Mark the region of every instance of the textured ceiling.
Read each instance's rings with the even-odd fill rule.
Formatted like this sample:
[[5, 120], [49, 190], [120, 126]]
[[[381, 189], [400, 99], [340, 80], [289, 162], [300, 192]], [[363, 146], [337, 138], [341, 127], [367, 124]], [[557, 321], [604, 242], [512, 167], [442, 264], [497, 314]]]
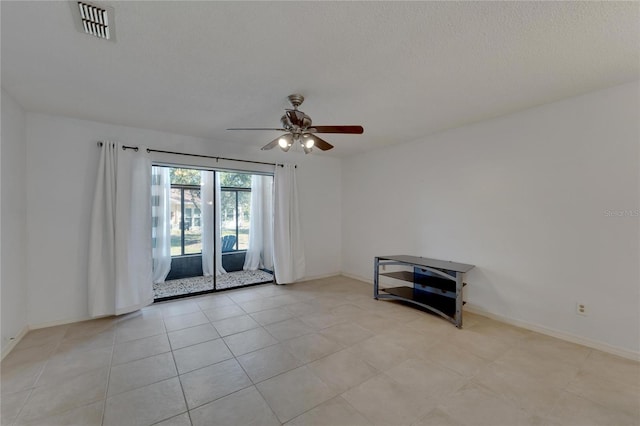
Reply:
[[37, 111], [196, 136], [258, 149], [279, 134], [271, 132], [228, 132], [227, 127], [277, 127], [289, 93], [301, 93], [307, 98], [301, 109], [311, 116], [316, 124], [362, 124], [366, 130], [362, 136], [325, 135], [337, 148], [317, 155], [343, 156], [390, 144], [411, 141], [428, 134], [640, 78], [640, 4], [629, 2], [176, 2], [99, 2], [115, 8], [117, 42], [107, 42], [75, 31], [69, 2], [1, 2], [1, 69], [2, 85], [27, 111]]

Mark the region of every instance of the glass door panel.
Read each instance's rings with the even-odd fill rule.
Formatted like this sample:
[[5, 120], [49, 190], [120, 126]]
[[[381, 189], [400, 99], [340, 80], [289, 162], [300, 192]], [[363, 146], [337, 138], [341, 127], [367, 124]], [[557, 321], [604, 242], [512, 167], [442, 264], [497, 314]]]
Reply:
[[[207, 292], [214, 290], [212, 267], [208, 261], [215, 251], [213, 201], [213, 172], [206, 172], [196, 169], [180, 167], [154, 166], [152, 172], [153, 176], [152, 183], [152, 201], [157, 204], [161, 204], [161, 200], [167, 200], [167, 214], [161, 215], [154, 213], [154, 244], [166, 244], [166, 250], [170, 252], [170, 269], [164, 280], [154, 278], [154, 291], [156, 300], [162, 300]], [[160, 231], [166, 232], [168, 238], [160, 238]], [[158, 184], [161, 180], [170, 181], [162, 186]], [[154, 256], [154, 265], [159, 264]]]
[[171, 243], [171, 256], [178, 256], [182, 255], [182, 227], [181, 190], [172, 187], [170, 191], [171, 197], [170, 201], [171, 211], [171, 223], [170, 227]]
[[184, 222], [184, 254], [202, 254], [202, 231], [201, 208], [202, 201], [201, 198], [201, 189], [189, 189], [184, 191], [184, 210], [185, 214], [183, 224]]
[[244, 191], [237, 193], [238, 199], [237, 225], [238, 241], [237, 250], [247, 250], [249, 246], [250, 211], [251, 199], [251, 192]]

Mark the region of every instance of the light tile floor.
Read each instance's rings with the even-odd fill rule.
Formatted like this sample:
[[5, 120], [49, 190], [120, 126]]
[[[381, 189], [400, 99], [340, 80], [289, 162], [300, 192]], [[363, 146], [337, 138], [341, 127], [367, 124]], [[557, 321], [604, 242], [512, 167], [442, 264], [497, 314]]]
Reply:
[[500, 323], [477, 315], [466, 314], [463, 331], [439, 318], [394, 302], [372, 300], [371, 286], [341, 276], [287, 286], [265, 285], [154, 305], [129, 315], [31, 331], [1, 363], [1, 425], [242, 425], [505, 425], [617, 425], [640, 425], [640, 363]]

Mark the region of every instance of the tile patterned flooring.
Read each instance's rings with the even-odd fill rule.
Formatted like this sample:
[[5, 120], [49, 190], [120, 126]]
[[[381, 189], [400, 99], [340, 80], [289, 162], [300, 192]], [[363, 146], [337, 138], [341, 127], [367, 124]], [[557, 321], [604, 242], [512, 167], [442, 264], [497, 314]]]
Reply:
[[1, 364], [1, 425], [176, 425], [416, 425], [505, 425], [640, 425], [640, 363], [466, 313], [463, 331], [442, 319], [394, 302], [372, 300], [371, 286], [341, 276], [286, 286], [265, 285], [158, 304], [128, 315], [30, 331]]

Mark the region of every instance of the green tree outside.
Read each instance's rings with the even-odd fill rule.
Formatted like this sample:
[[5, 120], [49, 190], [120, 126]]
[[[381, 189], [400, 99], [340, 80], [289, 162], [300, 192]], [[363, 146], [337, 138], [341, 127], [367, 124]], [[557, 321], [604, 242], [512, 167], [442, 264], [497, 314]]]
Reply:
[[218, 175], [220, 179], [220, 186], [223, 187], [246, 188], [251, 188], [251, 174], [241, 173], [220, 172]]
[[[180, 168], [170, 168], [171, 184], [196, 185], [201, 185], [201, 171], [196, 169]], [[218, 176], [220, 180], [220, 186], [224, 187], [245, 188], [251, 188], [251, 174], [243, 173], [223, 172], [219, 172]]]
[[[223, 190], [221, 194], [221, 236], [230, 234], [235, 235], [236, 229], [236, 195], [235, 191]], [[241, 222], [238, 227], [238, 238], [237, 249], [245, 249], [248, 244], [248, 228], [250, 209], [250, 192], [239, 192], [238, 197], [238, 208]], [[201, 176], [201, 170], [188, 168], [170, 168], [170, 178], [172, 184], [183, 185], [191, 185], [200, 187], [202, 183]], [[251, 188], [251, 173], [218, 172], [217, 177], [220, 181], [220, 186], [230, 188]], [[196, 211], [200, 211], [200, 204], [201, 196], [200, 189], [185, 189], [185, 202], [191, 204]], [[193, 242], [199, 244], [200, 234], [192, 236], [189, 234], [194, 230], [185, 230], [185, 250], [187, 239], [191, 240], [194, 236], [198, 241]], [[176, 244], [179, 251], [179, 239], [180, 235], [176, 234]]]
[[201, 174], [200, 170], [183, 168], [170, 168], [170, 176], [172, 184], [195, 185], [201, 186]]

